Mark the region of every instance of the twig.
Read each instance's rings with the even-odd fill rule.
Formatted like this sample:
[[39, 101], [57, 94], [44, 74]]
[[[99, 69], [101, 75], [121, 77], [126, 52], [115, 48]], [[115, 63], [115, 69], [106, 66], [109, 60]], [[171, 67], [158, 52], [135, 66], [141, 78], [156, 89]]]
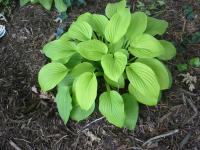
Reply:
[[23, 150], [17, 146], [11, 139], [9, 142], [12, 147], [16, 150]]
[[55, 144], [56, 145], [62, 140], [68, 136], [69, 135], [65, 135], [59, 139]]
[[144, 150], [142, 148], [138, 147], [130, 147], [128, 148], [126, 149], [129, 150], [131, 149], [132, 150]]
[[180, 90], [186, 94], [192, 96], [197, 96], [197, 94], [195, 94], [186, 90], [185, 90], [181, 88]]
[[178, 132], [180, 131], [178, 129], [174, 129], [176, 130], [173, 130], [167, 133], [157, 136], [156, 136], [152, 138], [151, 138], [145, 142], [142, 146], [145, 146], [149, 144], [149, 143], [153, 143], [152, 142], [161, 138], [165, 138], [166, 137], [177, 133]]
[[95, 120], [94, 120], [88, 124], [83, 127], [82, 129], [77, 132], [78, 134], [86, 129], [93, 124], [99, 121], [100, 121], [106, 117], [102, 117], [100, 118], [99, 118]]
[[24, 139], [14, 138], [16, 140], [23, 141], [27, 143], [31, 144], [31, 142]]
[[185, 122], [184, 125], [192, 121], [198, 114], [198, 110], [194, 104], [193, 105], [192, 99], [188, 98], [187, 99], [183, 93], [183, 99], [187, 101], [188, 102], [195, 113], [194, 114], [191, 118], [190, 116], [190, 119]]
[[75, 142], [74, 144], [73, 142], [74, 148], [76, 150], [77, 148], [77, 147], [80, 137], [79, 133], [78, 136]]
[[180, 149], [182, 149], [185, 145], [185, 143], [186, 145], [189, 140], [192, 134], [190, 131], [181, 142], [180, 145]]
[[159, 121], [157, 122], [161, 123], [166, 119], [173, 113], [171, 112], [170, 112], [166, 114], [160, 118], [159, 117]]
[[185, 29], [187, 21], [188, 20], [184, 19], [184, 23], [182, 29], [183, 34], [185, 31]]
[[131, 9], [133, 13], [135, 10], [137, 0], [131, 0]]

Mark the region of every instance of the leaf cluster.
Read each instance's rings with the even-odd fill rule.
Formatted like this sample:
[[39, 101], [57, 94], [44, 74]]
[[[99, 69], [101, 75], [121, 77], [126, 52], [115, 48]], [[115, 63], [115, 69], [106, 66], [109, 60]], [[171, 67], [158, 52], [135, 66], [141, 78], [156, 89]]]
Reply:
[[[154, 37], [156, 35], [161, 35], [167, 30], [168, 22], [149, 17], [143, 12], [136, 12], [131, 14], [130, 9], [126, 7], [126, 1], [124, 0], [117, 3], [109, 3], [106, 8], [105, 15], [86, 13], [79, 16], [75, 22], [73, 22], [66, 33], [62, 35], [60, 39], [51, 42], [45, 45], [43, 51], [48, 58], [53, 61], [46, 65], [40, 70], [38, 78], [42, 91], [47, 91], [57, 87], [56, 101], [59, 113], [64, 122], [67, 123], [69, 117], [74, 120], [80, 121], [88, 117], [94, 110], [96, 103], [98, 87], [105, 91], [99, 97], [99, 110], [104, 117], [111, 123], [119, 127], [125, 127], [129, 129], [134, 129], [137, 121], [139, 108], [137, 103], [141, 103], [149, 106], [153, 106], [157, 104], [161, 96], [163, 90], [170, 88], [172, 82], [170, 73], [168, 69], [161, 60], [165, 61], [173, 58], [176, 53], [176, 49], [170, 42], [163, 40], [159, 40]], [[121, 94], [118, 89], [126, 89], [127, 86], [129, 90]]]
[[[42, 5], [45, 9], [49, 10], [53, 7], [52, 6], [54, 2], [55, 4], [56, 9], [60, 12], [65, 12], [69, 6], [70, 7], [72, 4], [73, 0], [20, 0], [20, 5], [23, 6], [28, 3], [30, 2], [34, 4], [34, 3], [38, 3]], [[85, 1], [83, 0], [77, 0], [78, 4], [85, 4]]]
[[0, 14], [8, 16], [10, 15], [12, 10], [13, 4], [15, 2], [13, 2], [9, 0], [0, 0]]

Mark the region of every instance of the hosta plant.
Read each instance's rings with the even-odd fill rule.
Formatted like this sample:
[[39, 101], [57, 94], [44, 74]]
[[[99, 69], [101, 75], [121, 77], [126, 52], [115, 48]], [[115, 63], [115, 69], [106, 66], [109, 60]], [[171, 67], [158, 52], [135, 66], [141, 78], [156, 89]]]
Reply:
[[[72, 0], [20, 0], [20, 5], [23, 6], [28, 3], [30, 2], [34, 4], [34, 3], [38, 3], [42, 5], [45, 9], [50, 10], [52, 6], [53, 3], [55, 3], [55, 5], [56, 9], [60, 12], [64, 12], [66, 11], [68, 7], [70, 7], [72, 2], [74, 1]], [[83, 0], [77, 0], [79, 4], [83, 4], [86, 2]]]
[[117, 3], [108, 4], [105, 11], [106, 16], [99, 14], [92, 14], [88, 12], [81, 15], [72, 24], [66, 33], [62, 35], [60, 39], [51, 42], [45, 45], [43, 51], [46, 56], [51, 59], [51, 63], [47, 64], [40, 70], [38, 78], [42, 91], [49, 91], [57, 86], [57, 90], [56, 101], [59, 114], [66, 124], [69, 118], [80, 121], [88, 117], [94, 110], [96, 106], [104, 117], [111, 123], [119, 127], [125, 127], [129, 129], [134, 129], [137, 121], [139, 108], [138, 103], [144, 104], [150, 106], [156, 105], [159, 101], [163, 90], [170, 88], [172, 82], [171, 75], [168, 69], [161, 61], [167, 61], [176, 55], [176, 48], [169, 42], [165, 40], [158, 40], [153, 36], [161, 35], [165, 32], [168, 25], [166, 21], [148, 17], [144, 12], [137, 12], [131, 13], [129, 8], [126, 7], [126, 1], [124, 0]]

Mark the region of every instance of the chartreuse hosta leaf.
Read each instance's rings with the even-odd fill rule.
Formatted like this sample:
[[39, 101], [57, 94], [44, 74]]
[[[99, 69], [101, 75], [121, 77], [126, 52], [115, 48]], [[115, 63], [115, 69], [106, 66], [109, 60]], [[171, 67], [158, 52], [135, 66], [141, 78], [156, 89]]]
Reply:
[[91, 39], [92, 35], [92, 28], [87, 22], [83, 21], [77, 21], [73, 23], [70, 27], [67, 33], [66, 32], [66, 37], [71, 39], [75, 39], [81, 41], [86, 41]]
[[77, 21], [84, 21], [90, 24], [91, 20], [92, 14], [88, 12], [85, 13], [80, 15], [77, 19]]
[[125, 8], [126, 8], [126, 0], [121, 0], [120, 2], [116, 3], [111, 3], [107, 4], [106, 8], [105, 13], [108, 18], [110, 18], [117, 12]]
[[125, 81], [123, 75], [120, 76], [118, 81], [116, 82], [117, 81], [113, 81], [110, 79], [105, 75], [104, 74], [104, 78], [107, 83], [111, 86], [117, 88], [124, 88], [125, 86]]
[[125, 9], [124, 9], [120, 11], [113, 15], [109, 22], [108, 23], [105, 29], [105, 36], [106, 40], [110, 42], [111, 43], [115, 43], [119, 41], [125, 34], [126, 33], [130, 23], [131, 18], [131, 14], [129, 9], [127, 8]]
[[164, 49], [160, 42], [157, 39], [150, 35], [146, 34], [143, 34], [135, 38], [134, 39], [131, 44], [129, 48], [130, 53], [137, 57], [142, 58], [151, 58], [159, 56], [163, 54], [164, 53]]
[[87, 41], [83, 42], [80, 42], [78, 45], [78, 52], [85, 58], [89, 60], [97, 61], [101, 60], [102, 56], [106, 54], [108, 50], [107, 46], [102, 42], [98, 40], [94, 40], [96, 39]]
[[62, 58], [69, 60], [72, 55], [76, 53], [77, 49], [77, 47], [74, 42], [67, 41], [61, 40], [63, 39], [60, 39], [50, 42], [44, 46], [43, 51], [47, 57], [52, 58], [50, 59], [55, 60], [64, 59]]
[[[55, 6], [59, 12], [65, 12], [67, 10], [67, 6], [64, 1], [65, 0], [55, 0]], [[41, 0], [44, 1], [46, 0]]]
[[153, 70], [156, 75], [161, 90], [168, 89], [170, 88], [172, 83], [172, 79], [171, 74], [166, 66], [160, 61], [154, 58], [146, 58], [148, 59], [142, 58], [140, 58], [136, 60], [136, 62], [140, 62], [148, 66]]
[[82, 59], [83, 59], [81, 55], [78, 53], [76, 53], [73, 55], [72, 56], [69, 60], [66, 65], [67, 67], [67, 68], [71, 69], [75, 67], [77, 64], [81, 63]]
[[123, 99], [121, 95], [118, 92], [114, 91], [109, 91], [101, 94], [99, 100], [99, 109], [103, 116], [105, 116], [108, 121], [113, 124], [119, 127], [122, 127], [124, 123], [125, 118], [124, 105]]
[[43, 91], [47, 91], [52, 89], [65, 77], [68, 72], [68, 70], [63, 64], [57, 63], [50, 63], [46, 65], [42, 67], [42, 68], [39, 73], [38, 78], [39, 83], [41, 88]]
[[145, 32], [146, 33], [151, 34], [153, 36], [157, 35], [161, 35], [164, 34], [168, 26], [168, 22], [167, 22], [164, 20], [160, 20], [155, 18], [149, 17], [148, 16], [147, 23], [147, 28]]
[[93, 30], [98, 33], [102, 35], [103, 36], [105, 31], [105, 27], [106, 27], [109, 21], [108, 20], [104, 15], [93, 14], [91, 17], [91, 20], [90, 25], [91, 25]]
[[73, 86], [74, 86], [75, 94], [77, 101], [81, 108], [85, 110], [89, 110], [91, 108], [95, 101], [97, 94], [97, 80], [95, 74], [90, 72], [86, 72], [84, 73], [78, 77], [76, 81]]
[[91, 115], [95, 108], [95, 103], [93, 104], [89, 110], [85, 110], [80, 107], [76, 102], [73, 106], [73, 108], [70, 115], [70, 118], [74, 120], [79, 122], [80, 121], [85, 119], [90, 115]]
[[116, 43], [111, 43], [108, 45], [109, 51], [113, 52], [113, 53], [120, 50], [121, 49], [122, 49], [124, 42], [124, 38], [122, 38]]
[[158, 56], [159, 59], [164, 60], [169, 60], [173, 58], [176, 54], [176, 49], [173, 44], [165, 40], [160, 40], [160, 42], [164, 48], [164, 53], [162, 55]]
[[126, 55], [121, 52], [117, 52], [113, 54], [108, 54], [103, 56], [101, 60], [101, 64], [105, 74], [108, 78], [116, 82], [118, 82], [118, 81], [120, 77], [123, 73], [125, 69], [127, 63], [127, 59]]
[[104, 36], [104, 34], [105, 28], [108, 22], [109, 22], [107, 18], [108, 17], [106, 17], [103, 15], [96, 14], [92, 14], [87, 12], [88, 13], [85, 13], [79, 16], [78, 19], [80, 21], [84, 21], [91, 25], [91, 26], [93, 30], [94, 31], [98, 33], [102, 36]]
[[117, 52], [121, 52], [125, 55], [126, 55], [127, 58], [129, 58], [129, 54], [128, 50], [124, 49], [118, 49]]
[[56, 102], [59, 114], [64, 122], [66, 124], [69, 118], [71, 110], [72, 110], [72, 99], [70, 94], [70, 90], [68, 86], [63, 85], [59, 85], [58, 88], [56, 98]]
[[152, 106], [152, 105], [156, 105], [157, 103], [160, 92], [160, 88], [156, 75], [150, 67], [144, 64], [139, 62], [134, 62], [136, 63], [133, 63], [129, 66], [126, 69], [127, 76], [130, 82], [129, 91], [139, 102], [144, 104]]
[[20, 6], [23, 6], [29, 2], [31, 1], [29, 0], [20, 0]]
[[53, 0], [39, 0], [40, 3], [45, 9], [50, 10], [52, 6], [53, 2]]
[[95, 69], [93, 65], [87, 62], [82, 62], [84, 63], [81, 63], [75, 66], [71, 72], [70, 74], [74, 77], [78, 77], [79, 76], [85, 72], [94, 72]]
[[131, 40], [139, 35], [143, 34], [146, 29], [147, 25], [147, 15], [143, 12], [136, 12], [132, 14], [131, 21], [130, 25], [126, 34], [126, 37], [131, 41], [133, 41]]
[[71, 88], [73, 84], [74, 80], [74, 78], [69, 72], [59, 84], [58, 86], [67, 86]]
[[123, 126], [131, 130], [133, 130], [135, 127], [137, 122], [139, 110], [139, 107], [137, 101], [134, 96], [128, 93], [122, 95], [124, 102], [125, 117], [125, 121]]

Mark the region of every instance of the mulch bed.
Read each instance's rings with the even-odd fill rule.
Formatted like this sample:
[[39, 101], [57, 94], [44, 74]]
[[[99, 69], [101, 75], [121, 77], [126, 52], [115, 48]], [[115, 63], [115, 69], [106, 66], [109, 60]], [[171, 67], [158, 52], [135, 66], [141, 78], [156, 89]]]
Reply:
[[[197, 77], [198, 83], [195, 85], [196, 89], [192, 92], [188, 92], [188, 88], [183, 82], [176, 68], [176, 64], [185, 62], [189, 59], [195, 56], [200, 56], [200, 44], [186, 45], [186, 51], [178, 51], [177, 57], [167, 63], [172, 71], [174, 81], [171, 89], [163, 92], [162, 101], [155, 107], [148, 107], [141, 105], [139, 118], [136, 129], [132, 131], [117, 128], [109, 123], [101, 117], [100, 113], [97, 111], [86, 120], [79, 123], [70, 120], [66, 127], [59, 117], [55, 104], [51, 99], [47, 100], [43, 100], [39, 97], [39, 93], [34, 93], [32, 90], [34, 86], [39, 90], [37, 79], [37, 74], [40, 68], [48, 61], [41, 52], [42, 47], [50, 38], [58, 26], [53, 20], [57, 15], [54, 11], [50, 12], [45, 11], [39, 6], [26, 6], [22, 8], [17, 7], [13, 11], [6, 26], [8, 32], [4, 38], [0, 40], [0, 149], [5, 150], [10, 150], [18, 148], [27, 150], [44, 149], [109, 149], [118, 150], [131, 149], [135, 150], [146, 149], [156, 149], [163, 150], [168, 149], [172, 150], [181, 149], [196, 150], [200, 149], [200, 118], [198, 112], [200, 109], [200, 69], [190, 68], [188, 72], [192, 75]], [[166, 7], [157, 17], [165, 19], [169, 22], [170, 26], [168, 31], [165, 36], [166, 39], [180, 43], [183, 37], [200, 30], [200, 6], [195, 1], [189, 0], [167, 0]], [[92, 12], [103, 13], [106, 5], [109, 0], [103, 0], [96, 2], [91, 0], [86, 7], [77, 8], [73, 7], [68, 14], [68, 25], [79, 15], [83, 12], [89, 11]], [[188, 21], [184, 18], [182, 6], [190, 4], [193, 6], [197, 15], [193, 21]], [[94, 123], [90, 124], [93, 120]]]

